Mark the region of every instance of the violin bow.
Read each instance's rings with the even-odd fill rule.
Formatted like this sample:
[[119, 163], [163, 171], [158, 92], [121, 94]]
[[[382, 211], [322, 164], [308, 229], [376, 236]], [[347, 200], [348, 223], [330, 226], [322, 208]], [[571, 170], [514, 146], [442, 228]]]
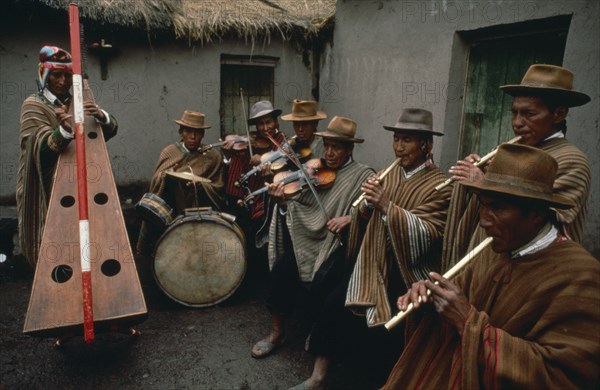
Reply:
[[243, 114], [244, 123], [245, 123], [246, 134], [248, 138], [248, 145], [250, 156], [251, 158], [253, 155], [253, 151], [251, 143], [251, 139], [249, 131], [248, 121], [247, 114], [245, 107], [243, 94], [243, 90], [244, 89], [240, 88], [240, 96]]

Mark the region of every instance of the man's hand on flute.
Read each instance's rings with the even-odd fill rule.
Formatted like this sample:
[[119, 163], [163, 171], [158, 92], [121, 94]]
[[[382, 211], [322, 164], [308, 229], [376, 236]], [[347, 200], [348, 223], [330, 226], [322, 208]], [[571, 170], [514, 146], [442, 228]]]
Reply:
[[475, 165], [482, 158], [476, 154], [470, 154], [463, 159], [457, 161], [456, 165], [450, 167], [449, 174], [452, 175], [452, 179], [458, 181], [464, 180], [474, 182], [478, 182], [482, 180], [484, 174], [482, 170]]
[[388, 196], [381, 185], [378, 177], [372, 175], [367, 181], [362, 184], [361, 189], [364, 194], [364, 199], [371, 205], [385, 215], [390, 201]]
[[427, 280], [423, 280], [413, 283], [410, 290], [404, 295], [398, 298], [397, 305], [399, 309], [403, 311], [407, 310], [409, 303], [412, 303], [416, 310], [420, 305], [428, 302], [432, 302], [436, 310], [444, 320], [453, 326], [461, 334], [471, 306], [466, 297], [457, 285], [435, 272], [431, 272], [430, 276], [433, 281]]

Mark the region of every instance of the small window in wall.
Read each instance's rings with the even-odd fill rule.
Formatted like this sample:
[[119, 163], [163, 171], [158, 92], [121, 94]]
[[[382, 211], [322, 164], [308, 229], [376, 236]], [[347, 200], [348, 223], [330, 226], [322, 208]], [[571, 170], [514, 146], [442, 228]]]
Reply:
[[518, 84], [529, 66], [535, 63], [562, 65], [565, 46], [570, 17], [558, 17], [551, 20], [522, 23], [510, 28], [504, 26], [504, 31], [490, 31], [478, 37], [472, 32], [461, 34], [470, 44], [469, 58], [461, 132], [459, 157], [475, 152], [484, 155], [500, 143], [513, 138], [511, 119], [512, 97], [502, 92], [498, 86], [509, 84]]
[[[243, 56], [221, 55], [221, 71], [220, 132], [222, 137], [231, 133], [245, 134], [245, 119], [248, 115], [251, 106], [259, 100], [268, 100], [275, 104], [274, 99], [274, 68], [279, 60], [275, 57], [259, 56]], [[243, 107], [242, 100], [240, 90], [243, 90]]]

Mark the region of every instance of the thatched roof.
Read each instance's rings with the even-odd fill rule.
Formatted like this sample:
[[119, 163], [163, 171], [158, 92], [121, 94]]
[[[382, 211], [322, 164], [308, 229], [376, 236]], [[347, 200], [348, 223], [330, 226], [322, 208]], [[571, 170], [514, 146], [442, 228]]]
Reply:
[[[254, 41], [258, 37], [268, 38], [273, 34], [278, 34], [285, 40], [313, 36], [333, 21], [336, 0], [78, 0], [81, 15], [101, 23], [144, 28], [148, 30], [172, 30], [176, 36], [190, 41], [211, 42], [230, 34]], [[36, 0], [55, 8], [66, 9], [72, 0]]]

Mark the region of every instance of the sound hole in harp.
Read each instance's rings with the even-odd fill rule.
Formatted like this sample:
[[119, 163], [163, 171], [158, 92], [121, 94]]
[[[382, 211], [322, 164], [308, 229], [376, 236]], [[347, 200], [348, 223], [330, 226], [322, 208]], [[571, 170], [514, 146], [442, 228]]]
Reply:
[[92, 139], [96, 139], [98, 137], [98, 133], [94, 131], [92, 131], [88, 132], [88, 138]]
[[105, 261], [104, 261], [101, 266], [101, 270], [104, 275], [110, 277], [117, 275], [120, 271], [121, 270], [121, 266], [118, 260], [114, 259], [109, 259]]
[[94, 202], [99, 205], [103, 205], [107, 203], [108, 201], [108, 195], [105, 193], [97, 193], [94, 197]]
[[61, 206], [65, 207], [66, 208], [72, 207], [75, 203], [75, 199], [73, 196], [67, 195], [68, 196], [63, 196], [60, 201]]
[[71, 279], [73, 273], [73, 269], [70, 266], [62, 264], [64, 265], [59, 265], [53, 268], [51, 272], [51, 277], [54, 282], [59, 283], [59, 284], [64, 283]]

